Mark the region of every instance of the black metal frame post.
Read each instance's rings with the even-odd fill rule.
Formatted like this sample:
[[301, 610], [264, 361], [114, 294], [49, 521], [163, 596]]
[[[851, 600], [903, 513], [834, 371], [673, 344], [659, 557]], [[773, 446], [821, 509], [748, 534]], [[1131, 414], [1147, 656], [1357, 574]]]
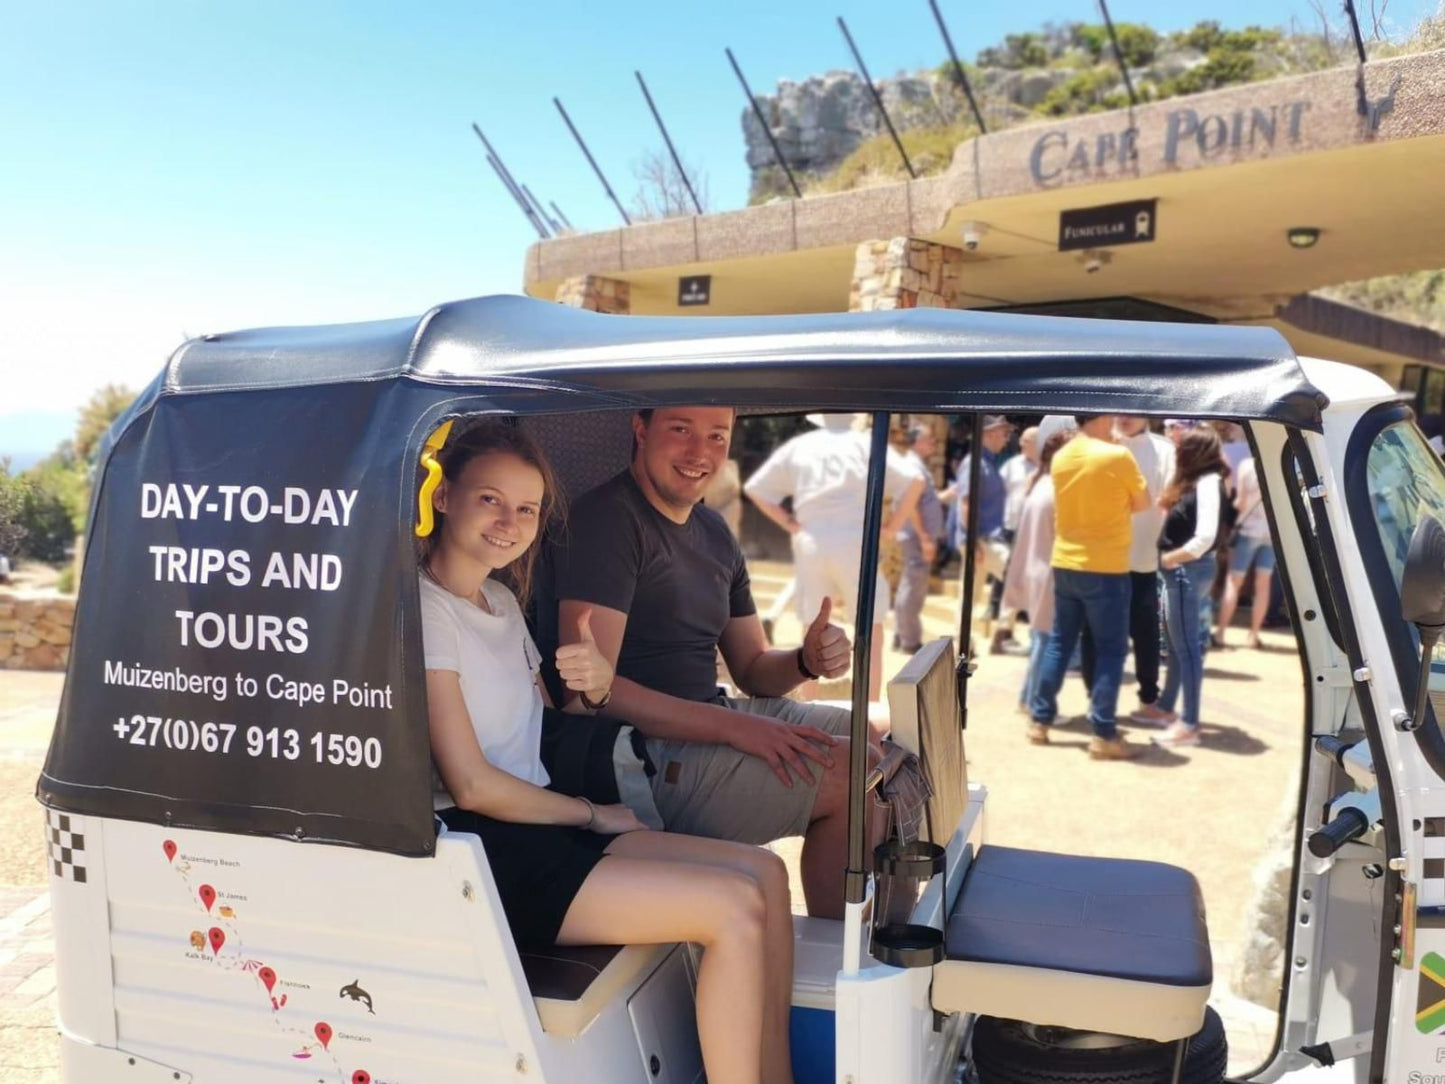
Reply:
[[640, 70], [635, 70], [634, 74], [650, 111], [661, 133], [673, 162], [698, 214], [703, 214], [703, 210], [668, 131], [654, 103]]
[[976, 558], [978, 544], [979, 494], [983, 431], [983, 414], [975, 413], [972, 417], [969, 458], [968, 487], [968, 510], [965, 527], [964, 551], [961, 555], [962, 564], [959, 647], [959, 655], [956, 670], [956, 685], [960, 716], [960, 729], [966, 729], [968, 716], [967, 697], [967, 683], [974, 669], [972, 654], [972, 638], [974, 586], [978, 572]]
[[887, 128], [898, 152], [911, 178], [917, 179], [917, 174], [909, 159], [898, 134], [884, 106], [880, 95], [856, 46], [843, 18], [838, 15], [837, 23], [853, 55], [865, 83], [869, 90], [875, 105]]
[[987, 129], [963, 67], [957, 55], [948, 30], [937, 4], [936, 0], [928, 0], [950, 58], [955, 78], [963, 91], [981, 134], [987, 134]]
[[769, 141], [778, 164], [784, 170], [796, 198], [802, 198], [802, 194], [794, 176], [786, 161], [766, 119], [739, 66], [730, 48], [726, 46], [725, 54], [746, 95], [761, 128]]
[[870, 452], [866, 491], [853, 650], [849, 777], [848, 831], [848, 864], [845, 876], [845, 902], [853, 904], [862, 903], [866, 895], [867, 867], [865, 850], [867, 785], [868, 714], [872, 617], [875, 600], [890, 417], [888, 412], [875, 412], [872, 416]]
[[630, 218], [618, 199], [583, 139], [567, 113], [559, 98], [554, 97], [553, 102], [569, 130], [580, 147], [608, 196], [618, 211], [626, 225], [632, 225]]
[[1349, 20], [1358, 58], [1356, 82], [1357, 98], [1357, 111], [1362, 116], [1366, 116], [1370, 113], [1368, 96], [1364, 76], [1364, 67], [1367, 62], [1367, 54], [1357, 13], [1353, 0], [1343, 0], [1343, 8]]
[[1131, 105], [1138, 106], [1138, 100], [1122, 51], [1120, 47], [1114, 25], [1108, 9], [1106, 0], [1098, 0], [1100, 10], [1110, 39], [1113, 52], [1124, 81]]

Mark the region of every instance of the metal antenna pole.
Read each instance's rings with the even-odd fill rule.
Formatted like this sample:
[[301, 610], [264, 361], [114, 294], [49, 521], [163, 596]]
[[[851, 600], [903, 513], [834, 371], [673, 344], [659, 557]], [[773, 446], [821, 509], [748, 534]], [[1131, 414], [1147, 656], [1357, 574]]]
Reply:
[[703, 210], [696, 194], [688, 178], [684, 167], [640, 71], [635, 69], [634, 74], [648, 106], [663, 137], [668, 150], [698, 214], [703, 214]]
[[1121, 72], [1131, 104], [1137, 106], [1138, 100], [1116, 33], [1115, 28], [1108, 10], [1106, 0], [1098, 0], [1100, 10], [1105, 23], [1117, 64]]
[[1370, 110], [1364, 75], [1364, 66], [1367, 62], [1367, 55], [1357, 14], [1353, 0], [1344, 0], [1343, 6], [1351, 25], [1352, 33], [1358, 56], [1358, 63], [1356, 80], [1357, 100], [1357, 110], [1360, 115], [1367, 116]]
[[896, 130], [883, 104], [881, 97], [874, 84], [863, 60], [855, 44], [843, 18], [839, 15], [837, 22], [853, 55], [876, 106], [885, 123], [897, 150], [911, 178], [917, 177]]
[[540, 202], [527, 185], [523, 184], [521, 187], [523, 192], [537, 212], [546, 222], [550, 230], [554, 233], [560, 233], [560, 227], [558, 223], [550, 217], [542, 206]]
[[631, 225], [630, 218], [618, 199], [584, 141], [558, 98], [554, 97], [553, 101], [562, 118], [590, 164], [608, 196], [614, 204], [626, 225]]
[[573, 230], [575, 229], [566, 216], [554, 201], [549, 201], [549, 206], [568, 230]]
[[493, 156], [487, 155], [487, 161], [503, 185], [522, 211], [541, 239], [549, 239], [549, 235], [545, 228], [537, 220], [531, 209], [512, 188], [507, 177], [502, 170]]
[[486, 149], [488, 161], [514, 199], [542, 238], [546, 239], [550, 236], [541, 220], [532, 209], [521, 192], [520, 188], [499, 156], [477, 124], [473, 122], [471, 127]]
[[954, 47], [948, 30], [935, 0], [928, 0], [950, 58], [955, 78], [963, 91], [981, 134], [987, 134], [987, 129], [968, 80]]
[[759, 124], [769, 141], [779, 165], [784, 171], [797, 198], [802, 198], [801, 191], [761, 110], [730, 48], [725, 48], [725, 53], [737, 77], [754, 112]]

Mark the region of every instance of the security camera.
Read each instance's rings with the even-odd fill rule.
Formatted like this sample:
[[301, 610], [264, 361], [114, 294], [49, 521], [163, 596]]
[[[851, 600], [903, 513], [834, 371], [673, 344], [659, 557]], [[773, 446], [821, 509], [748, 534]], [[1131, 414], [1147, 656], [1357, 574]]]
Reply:
[[1112, 254], [1106, 250], [1085, 249], [1077, 258], [1087, 273], [1092, 274], [1096, 273], [1111, 262]]
[[977, 251], [983, 237], [987, 232], [987, 226], [983, 223], [971, 221], [964, 223], [961, 228], [963, 248], [967, 251], [972, 252]]
[[1086, 258], [1085, 263], [1085, 271], [1090, 274], [1097, 273], [1103, 266], [1102, 262], [1097, 255], [1093, 255]]

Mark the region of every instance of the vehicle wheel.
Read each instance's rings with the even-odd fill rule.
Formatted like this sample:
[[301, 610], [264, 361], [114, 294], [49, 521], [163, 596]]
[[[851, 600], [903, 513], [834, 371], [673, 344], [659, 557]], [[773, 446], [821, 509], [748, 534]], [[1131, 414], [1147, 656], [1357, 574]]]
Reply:
[[[1002, 1018], [979, 1017], [972, 1035], [972, 1058], [980, 1084], [1167, 1084], [1173, 1067], [1174, 1045], [1060, 1028], [1039, 1026]], [[1227, 1062], [1227, 1042], [1222, 1023], [1215, 1010], [1207, 1008], [1202, 1029], [1191, 1039], [1181, 1079], [1184, 1084], [1219, 1084], [1223, 1080]]]

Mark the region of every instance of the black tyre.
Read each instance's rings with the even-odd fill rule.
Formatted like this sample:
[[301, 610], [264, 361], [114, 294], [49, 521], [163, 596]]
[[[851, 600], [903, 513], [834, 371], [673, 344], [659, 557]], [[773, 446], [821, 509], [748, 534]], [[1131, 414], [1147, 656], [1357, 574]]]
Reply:
[[[1102, 1036], [1060, 1028], [1043, 1027], [999, 1018], [979, 1017], [973, 1033], [972, 1056], [980, 1084], [1168, 1084], [1175, 1054], [1174, 1044]], [[1191, 1039], [1181, 1079], [1184, 1084], [1220, 1084], [1226, 1071], [1227, 1043], [1222, 1023], [1213, 1009], [1207, 1009], [1202, 1029]]]

